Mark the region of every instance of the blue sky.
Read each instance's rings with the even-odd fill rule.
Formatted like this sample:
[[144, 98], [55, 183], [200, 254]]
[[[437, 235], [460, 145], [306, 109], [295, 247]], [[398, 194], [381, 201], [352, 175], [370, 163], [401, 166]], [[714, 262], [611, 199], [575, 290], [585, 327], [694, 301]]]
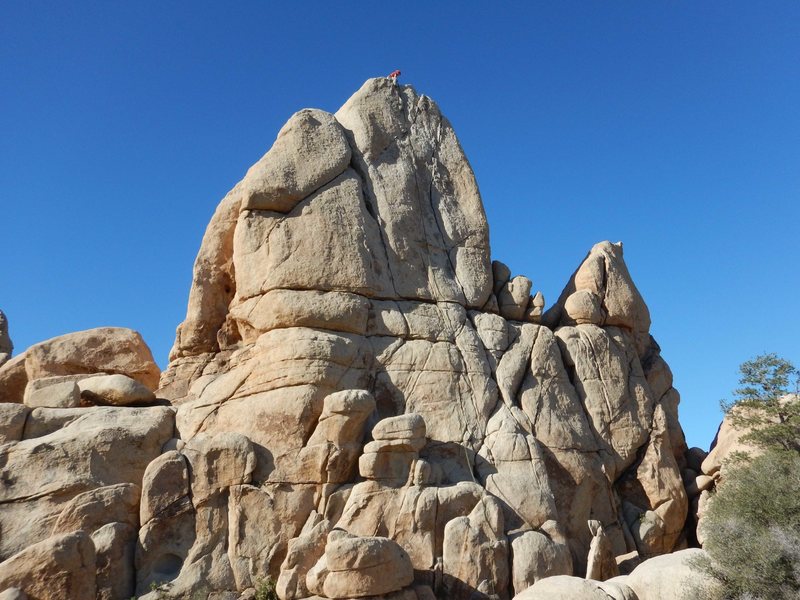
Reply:
[[760, 352], [773, 351], [800, 364], [800, 252], [797, 241], [800, 175], [800, 2], [455, 2], [349, 3], [73, 2], [8, 1], [0, 4], [0, 213], [4, 250], [0, 268], [0, 307], [7, 313], [17, 352], [40, 340], [76, 330], [108, 325], [133, 327], [143, 334], [163, 369], [176, 326], [184, 317], [193, 261], [204, 229], [218, 201], [271, 145], [278, 130], [293, 112], [308, 106], [334, 111], [368, 78], [402, 68], [402, 81], [435, 98], [454, 125], [478, 178], [489, 222], [493, 256], [531, 279], [552, 303], [591, 245], [605, 239], [624, 241], [627, 264], [652, 313], [653, 329], [682, 394], [681, 419], [690, 445], [709, 446], [720, 418], [718, 404], [736, 385], [738, 364]]

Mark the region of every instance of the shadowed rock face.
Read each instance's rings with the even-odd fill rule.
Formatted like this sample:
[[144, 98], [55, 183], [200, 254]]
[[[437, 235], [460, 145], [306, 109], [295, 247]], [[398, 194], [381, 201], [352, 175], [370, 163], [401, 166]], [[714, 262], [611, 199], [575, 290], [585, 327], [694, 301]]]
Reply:
[[[174, 404], [176, 437], [147, 467], [122, 480], [142, 487], [135, 555], [136, 594], [146, 593], [152, 583], [168, 582], [174, 596], [252, 587], [267, 575], [277, 579], [281, 598], [509, 598], [547, 575], [584, 575], [592, 536], [586, 521], [595, 520], [604, 533], [605, 554], [659, 555], [679, 546], [688, 504], [680, 473], [685, 451], [671, 374], [649, 332], [650, 315], [624, 264], [621, 244], [598, 243], [573, 275], [558, 302], [543, 315], [544, 299], [526, 278], [491, 260], [486, 219], [474, 175], [450, 124], [432, 100], [387, 79], [371, 79], [334, 114], [306, 109], [289, 118], [272, 147], [221, 202], [207, 228], [195, 265], [186, 319], [181, 325], [157, 394]], [[20, 396], [36, 362], [28, 358], [0, 369], [0, 383]], [[119, 527], [90, 531], [107, 554]], [[9, 426], [22, 430], [27, 408], [7, 410]], [[16, 538], [14, 550], [44, 540], [41, 532]], [[73, 373], [51, 365], [35, 377]], [[21, 440], [16, 460], [26, 460], [27, 447]]]
[[0, 367], [10, 358], [13, 351], [13, 344], [9, 336], [7, 319], [4, 313], [0, 309]]

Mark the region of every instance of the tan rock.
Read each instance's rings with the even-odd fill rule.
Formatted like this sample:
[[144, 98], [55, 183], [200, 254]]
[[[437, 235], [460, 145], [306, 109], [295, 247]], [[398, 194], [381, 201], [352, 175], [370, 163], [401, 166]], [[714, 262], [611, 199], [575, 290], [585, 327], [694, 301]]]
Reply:
[[78, 382], [81, 396], [96, 404], [120, 406], [149, 404], [156, 400], [154, 393], [143, 384], [125, 375], [119, 374], [99, 376], [83, 379]]
[[369, 300], [363, 296], [355, 294], [335, 291], [327, 292], [312, 290], [294, 290], [276, 289], [262, 295], [256, 296], [232, 307], [231, 314], [238, 324], [245, 342], [254, 342], [261, 333], [275, 329], [286, 327], [311, 327], [359, 334], [363, 335], [366, 331], [370, 305]]
[[502, 288], [497, 296], [498, 300], [500, 315], [510, 320], [515, 320], [519, 321], [524, 319], [530, 298], [530, 294], [532, 283], [527, 277], [519, 275], [513, 278]]
[[487, 353], [487, 359], [492, 373], [496, 373], [498, 364], [511, 343], [511, 330], [508, 326], [506, 320], [497, 314], [475, 311], [470, 311], [469, 316], [472, 323]]
[[223, 432], [213, 435], [201, 434], [194, 437], [186, 443], [183, 452], [187, 459], [190, 467], [190, 481], [192, 494], [196, 505], [204, 497], [217, 490], [239, 484], [250, 483], [256, 463], [256, 459], [252, 443], [246, 436], [231, 432]]
[[28, 380], [25, 368], [25, 364], [27, 357], [27, 351], [10, 359], [0, 366], [0, 402], [13, 403], [22, 403], [25, 389]]
[[557, 518], [556, 504], [549, 483], [543, 453], [536, 439], [519, 424], [527, 421], [526, 415], [514, 406], [510, 410], [502, 404], [489, 421], [484, 445], [478, 453], [484, 461], [477, 461], [477, 470], [487, 491], [503, 502], [505, 522], [508, 529], [539, 528], [544, 522]]
[[567, 575], [559, 575], [539, 580], [527, 590], [514, 596], [514, 600], [609, 600], [608, 594], [595, 582]]
[[135, 589], [134, 554], [137, 528], [131, 524], [114, 522], [106, 524], [90, 535], [96, 551], [96, 583], [98, 600], [114, 600], [133, 597]]
[[[379, 228], [368, 212], [363, 199], [363, 183], [355, 171], [349, 169], [298, 204], [288, 217], [272, 212], [246, 211], [241, 215], [235, 231], [233, 256], [236, 274], [237, 295], [247, 298], [276, 289], [289, 289], [350, 292], [370, 296], [393, 296], [392, 285], [385, 268]], [[325, 249], [325, 258], [320, 260], [320, 249]], [[316, 243], [307, 244], [312, 235]]]
[[735, 427], [731, 417], [727, 415], [723, 418], [709, 452], [701, 464], [701, 470], [704, 475], [712, 476], [719, 472], [724, 476], [724, 463], [735, 453], [743, 453], [753, 457], [763, 453], [763, 449], [751, 443], [747, 443], [741, 439], [748, 432], [745, 428]]
[[603, 325], [605, 320], [605, 316], [600, 305], [600, 299], [596, 294], [589, 290], [578, 290], [568, 296], [564, 304], [564, 311], [569, 320], [569, 324], [586, 324]]
[[15, 587], [11, 587], [13, 588], [8, 588], [1, 592], [0, 593], [0, 600], [29, 600], [27, 594], [19, 588]]
[[600, 306], [605, 313], [604, 325], [623, 327], [632, 332], [639, 355], [644, 355], [649, 341], [650, 314], [625, 265], [621, 243], [613, 244], [606, 241], [595, 245], [571, 278], [558, 300], [543, 317], [543, 322], [550, 327], [555, 327], [559, 324], [569, 324], [565, 310], [566, 301], [574, 292], [584, 290], [592, 293], [600, 299]]
[[457, 517], [448, 522], [444, 530], [443, 558], [444, 586], [447, 597], [457, 598], [468, 594], [473, 590], [486, 595], [506, 599], [509, 580], [508, 553], [508, 543], [504, 533], [503, 512], [499, 502], [487, 494], [475, 507], [467, 517]]
[[[127, 487], [117, 488], [130, 502], [120, 502], [112, 489], [92, 492], [98, 488], [120, 484], [139, 484], [147, 464], [161, 452], [162, 445], [173, 435], [173, 412], [165, 407], [137, 408], [93, 407], [80, 409], [35, 409], [32, 414], [39, 410], [55, 411], [63, 410], [83, 413], [59, 429], [45, 435], [5, 445], [0, 450], [4, 486], [0, 486], [0, 500], [4, 507], [0, 514], [0, 560], [48, 537], [67, 507], [71, 506], [61, 521], [67, 529], [92, 518], [94, 506], [102, 506], [96, 517], [102, 520], [119, 509], [135, 518], [138, 494]], [[126, 520], [119, 516], [113, 520]]]
[[426, 425], [422, 416], [414, 412], [384, 419], [376, 423], [372, 430], [372, 436], [374, 440], [407, 440], [424, 439], [426, 436]]
[[610, 540], [606, 535], [602, 525], [598, 520], [590, 520], [588, 524], [593, 537], [590, 545], [587, 563], [587, 569], [586, 578], [597, 581], [605, 581], [620, 575], [619, 569], [617, 565]]
[[492, 290], [487, 224], [473, 172], [449, 123], [432, 100], [418, 94], [409, 86], [397, 87], [382, 78], [368, 80], [336, 113], [336, 119], [352, 134], [353, 161], [359, 171], [372, 184], [366, 188], [366, 198], [384, 231], [387, 260], [395, 291], [401, 298], [458, 302], [474, 309], [483, 306]]
[[597, 586], [607, 594], [611, 600], [639, 600], [637, 595], [627, 584], [627, 577], [623, 576], [619, 576], [610, 580], [601, 582], [597, 582]]
[[385, 452], [371, 452], [363, 454], [358, 461], [360, 475], [366, 479], [386, 482], [390, 484], [402, 484], [408, 481], [412, 466], [417, 457], [417, 453], [414, 449], [409, 451]]
[[684, 465], [686, 461], [685, 456], [688, 448], [685, 439], [684, 433], [679, 420], [678, 413], [678, 409], [680, 401], [680, 395], [675, 388], [670, 388], [665, 394], [661, 396], [659, 403], [665, 414], [667, 431], [674, 456], [678, 465]]
[[135, 554], [136, 592], [137, 596], [149, 592], [151, 584], [159, 584], [165, 582], [176, 582], [185, 563], [189, 563], [188, 559], [189, 553], [198, 537], [195, 511], [191, 503], [174, 505], [176, 509], [165, 516], [158, 516], [141, 525], [138, 535]]
[[220, 350], [219, 335], [224, 330], [230, 303], [236, 290], [233, 269], [233, 238], [241, 203], [241, 186], [237, 186], [220, 202], [207, 227], [193, 269], [192, 284], [189, 295], [186, 318], [177, 328], [175, 342], [170, 352], [170, 360], [188, 356], [193, 357], [206, 353]]
[[536, 323], [540, 323], [544, 310], [545, 300], [541, 291], [537, 291], [535, 295], [530, 298], [525, 316], [527, 321]]
[[299, 536], [289, 541], [286, 558], [281, 565], [281, 569], [275, 589], [282, 600], [297, 600], [308, 597], [311, 593], [306, 584], [306, 577], [309, 572], [324, 554], [327, 541], [327, 536], [332, 526], [330, 522], [314, 511], [309, 517]]
[[26, 352], [25, 366], [28, 380], [57, 375], [66, 375], [100, 373], [121, 374], [129, 376], [152, 390], [157, 388], [160, 375], [160, 370], [153, 360], [152, 354], [139, 333], [129, 329], [110, 327], [102, 327], [63, 335], [31, 346]]
[[176, 451], [168, 451], [154, 459], [147, 467], [143, 475], [141, 500], [139, 508], [139, 522], [144, 525], [153, 518], [160, 515], [184, 500], [188, 503], [189, 487], [189, 475], [186, 461], [183, 455]]
[[[672, 452], [668, 435], [666, 431], [666, 418], [660, 406], [657, 406], [654, 412], [652, 432], [644, 453], [637, 467], [637, 480], [632, 489], [623, 489], [623, 493], [630, 501], [648, 509], [647, 518], [641, 518], [633, 522], [629, 521], [641, 555], [645, 557], [672, 551], [680, 536], [688, 511], [688, 500], [679, 471]], [[648, 529], [657, 535], [651, 536], [644, 533]]]
[[573, 327], [560, 327], [556, 332], [567, 367], [574, 367], [576, 388], [598, 440], [612, 458], [609, 468], [609, 475], [612, 480], [635, 460], [637, 451], [647, 440], [656, 400], [652, 395], [638, 359], [633, 339], [621, 329], [613, 327], [602, 328], [592, 325], [580, 325]]
[[554, 540], [541, 531], [527, 531], [510, 536], [512, 557], [512, 584], [514, 593], [518, 595], [542, 579], [559, 575], [570, 575], [573, 571], [572, 558], [569, 548], [565, 543]]
[[362, 537], [352, 536], [344, 532], [333, 531], [328, 537], [328, 542], [325, 548], [325, 562], [328, 573], [324, 580], [323, 588], [326, 598], [339, 599], [357, 598], [387, 594], [400, 590], [413, 582], [414, 575], [412, 564], [406, 552], [395, 542], [387, 538], [379, 537]]
[[97, 488], [77, 495], [65, 505], [53, 527], [52, 535], [79, 530], [85, 531], [91, 535], [97, 530], [108, 523], [119, 523], [133, 527], [138, 525], [138, 514], [140, 491], [140, 487], [131, 482]]
[[[538, 324], [545, 299], [497, 262], [490, 269], [487, 225], [473, 175], [449, 123], [431, 100], [385, 79], [369, 80], [333, 118], [325, 113], [305, 131], [296, 116], [271, 151], [222, 202], [207, 231], [196, 263], [189, 307], [159, 393], [177, 407], [175, 442], [145, 476], [137, 558], [139, 592], [160, 578], [171, 581], [171, 593], [190, 596], [201, 582], [214, 592], [251, 588], [259, 578], [280, 576], [285, 595], [322, 597], [331, 572], [324, 554], [317, 558], [322, 534], [303, 530], [313, 513], [353, 535], [389, 537], [405, 549], [420, 583], [452, 598], [508, 593], [509, 568], [518, 587], [546, 573], [584, 573], [592, 537], [585, 524], [590, 518], [602, 521], [613, 556], [673, 549], [686, 500], [680, 477], [685, 451], [671, 374], [648, 331], [649, 315], [624, 266], [619, 245], [596, 245], [549, 316], [556, 332]], [[38, 414], [32, 432], [73, 417]], [[508, 539], [520, 534], [520, 552], [509, 561]], [[348, 162], [328, 135], [344, 135]], [[391, 593], [405, 596], [418, 593], [406, 587]], [[317, 151], [325, 154], [317, 163], [306, 158]], [[613, 582], [609, 594], [628, 594]], [[310, 135], [314, 127], [328, 127], [329, 132]], [[537, 557], [522, 565], [524, 553]]]
[[353, 478], [355, 474], [358, 456], [361, 452], [365, 423], [375, 409], [375, 401], [372, 395], [365, 390], [344, 390], [325, 397], [322, 410], [315, 428], [305, 444], [291, 460], [282, 460], [270, 476], [272, 481], [335, 483], [344, 483]]
[[55, 376], [53, 377], [43, 377], [28, 381], [25, 389], [24, 404], [31, 408], [77, 408], [81, 405], [80, 391], [76, 382], [71, 377]]
[[703, 573], [696, 565], [697, 559], [705, 554], [703, 550], [692, 548], [648, 559], [636, 568], [626, 579], [626, 583], [636, 594], [639, 600], [681, 600], [704, 597], [704, 593], [710, 592], [714, 589], [715, 585], [709, 575]]
[[26, 421], [30, 411], [28, 407], [20, 404], [0, 403], [0, 445], [5, 443], [19, 441], [22, 437]]
[[509, 267], [500, 261], [494, 260], [491, 264], [493, 279], [493, 291], [495, 295], [499, 295], [504, 286], [507, 284], [511, 277], [511, 271]]
[[86, 415], [87, 408], [77, 408], [66, 409], [58, 408], [35, 408], [30, 411], [24, 427], [22, 439], [26, 440], [44, 436], [52, 433], [64, 427], [70, 423]]
[[273, 146], [248, 172], [241, 184], [242, 209], [274, 211], [287, 214], [301, 200], [339, 175], [346, 169], [350, 161], [351, 151], [343, 129], [331, 114], [315, 109], [305, 109], [293, 115], [280, 131]]
[[94, 600], [96, 596], [96, 555], [94, 545], [89, 535], [81, 531], [51, 537], [30, 546], [0, 563], [0, 589], [15, 587], [24, 591], [31, 600], [44, 600], [66, 598], [77, 600]]

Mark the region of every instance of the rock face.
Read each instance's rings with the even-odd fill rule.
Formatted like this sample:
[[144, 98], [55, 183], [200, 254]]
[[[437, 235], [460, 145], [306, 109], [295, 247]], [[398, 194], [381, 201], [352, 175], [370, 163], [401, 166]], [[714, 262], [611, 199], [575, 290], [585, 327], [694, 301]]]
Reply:
[[[16, 478], [4, 492], [15, 499], [0, 511], [0, 559], [68, 530], [84, 532], [94, 546], [97, 596], [115, 597], [114, 568], [136, 595], [163, 583], [176, 598], [252, 588], [272, 576], [281, 598], [506, 599], [551, 575], [585, 574], [591, 545], [590, 571], [612, 576], [614, 556], [648, 557], [669, 552], [681, 544], [688, 502], [681, 473], [686, 453], [671, 373], [649, 331], [650, 315], [625, 266], [620, 243], [594, 246], [550, 311], [528, 278], [491, 259], [486, 218], [475, 178], [450, 124], [432, 100], [387, 79], [372, 79], [335, 114], [305, 109], [289, 119], [272, 147], [222, 201], [210, 222], [197, 257], [186, 319], [181, 325], [157, 394], [173, 407], [150, 406], [157, 370], [135, 337], [120, 330], [94, 330], [38, 344], [0, 368], [0, 395], [15, 408], [1, 411], [5, 474], [48, 472], [47, 478]], [[603, 538], [593, 543], [589, 520]], [[68, 459], [78, 466], [72, 471], [58, 461]]]

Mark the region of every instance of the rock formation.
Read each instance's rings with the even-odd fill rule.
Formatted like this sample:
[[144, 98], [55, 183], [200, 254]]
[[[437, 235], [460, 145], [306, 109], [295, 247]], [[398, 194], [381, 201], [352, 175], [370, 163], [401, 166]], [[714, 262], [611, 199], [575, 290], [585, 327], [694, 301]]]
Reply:
[[[56, 571], [61, 561], [93, 573], [79, 583], [110, 599], [159, 587], [175, 598], [249, 589], [272, 577], [282, 598], [509, 598], [550, 575], [584, 575], [592, 538], [587, 522], [603, 533], [602, 556], [647, 558], [683, 547], [688, 501], [681, 475], [687, 456], [670, 371], [649, 331], [650, 315], [625, 266], [621, 244], [603, 242], [593, 247], [550, 310], [528, 279], [491, 260], [487, 223], [474, 175], [449, 122], [430, 98], [385, 79], [371, 79], [334, 114], [306, 109], [289, 118], [272, 147], [220, 203], [205, 233], [195, 266], [187, 313], [154, 396], [158, 371], [138, 335], [122, 329], [91, 330], [37, 344], [0, 369], [0, 436], [4, 436], [0, 586], [24, 589], [32, 598], [41, 593], [23, 574]], [[58, 544], [60, 558], [47, 562], [37, 544]], [[73, 580], [63, 577], [53, 589], [72, 590]]]

